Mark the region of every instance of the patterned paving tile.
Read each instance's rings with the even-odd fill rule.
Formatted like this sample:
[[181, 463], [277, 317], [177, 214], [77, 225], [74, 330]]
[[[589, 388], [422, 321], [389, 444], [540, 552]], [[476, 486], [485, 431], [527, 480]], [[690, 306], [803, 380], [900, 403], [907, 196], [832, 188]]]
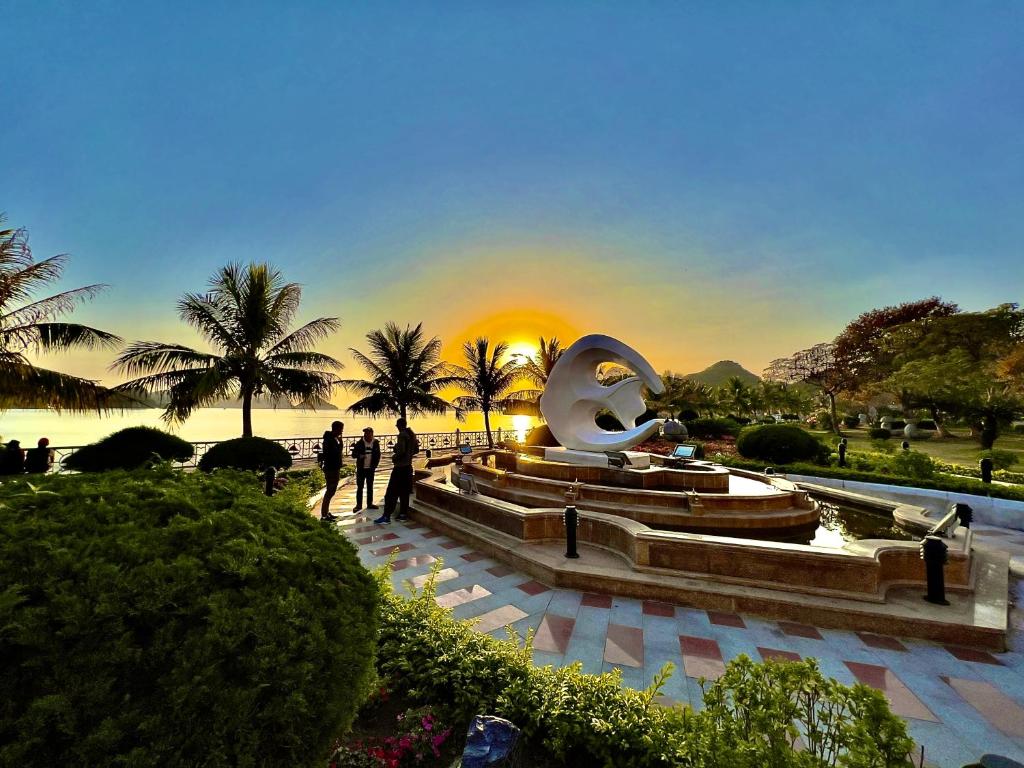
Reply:
[[454, 541], [450, 541], [441, 543], [441, 547], [445, 549], [454, 549], [463, 546], [460, 542]]
[[479, 584], [475, 584], [471, 587], [458, 589], [443, 595], [439, 595], [435, 596], [435, 601], [440, 607], [450, 608], [486, 597], [492, 594], [489, 590]]
[[975, 649], [955, 646], [944, 646], [948, 652], [960, 660], [965, 661], [993, 665], [1002, 666], [1001, 662], [989, 653]]
[[485, 570], [490, 574], [496, 577], [503, 577], [517, 572], [512, 568], [504, 564], [499, 564], [488, 568]]
[[488, 558], [484, 553], [474, 551], [461, 555], [461, 558], [467, 562], [474, 562]]
[[784, 621], [777, 622], [780, 629], [787, 635], [819, 640], [823, 639], [820, 633], [815, 627], [795, 622]]
[[720, 648], [717, 642], [713, 639], [681, 635], [679, 640], [685, 674], [692, 678], [705, 678], [709, 680], [718, 679], [725, 671], [725, 666]]
[[612, 598], [608, 595], [589, 593], [584, 593], [583, 597], [581, 601], [581, 606], [585, 607], [602, 608], [610, 609], [612, 606]]
[[415, 548], [415, 545], [408, 543], [404, 543], [400, 544], [387, 546], [371, 551], [371, 555], [378, 557], [390, 554], [407, 551]]
[[791, 651], [762, 647], [759, 646], [757, 649], [763, 660], [790, 661], [800, 661], [801, 657], [799, 654]]
[[355, 540], [355, 543], [361, 546], [380, 542], [381, 541], [389, 541], [399, 538], [395, 533], [384, 533], [360, 538]]
[[644, 600], [643, 603], [642, 614], [648, 616], [653, 616], [675, 618], [675, 607], [670, 604], [653, 601]]
[[487, 612], [477, 617], [477, 622], [473, 625], [475, 630], [482, 633], [488, 633], [492, 631], [514, 623], [520, 619], [525, 617], [529, 614], [515, 606], [509, 605], [505, 605]]
[[1005, 734], [1018, 739], [1024, 739], [1024, 708], [989, 682], [951, 677], [953, 678], [942, 678], [965, 700], [993, 725]]
[[907, 648], [900, 641], [895, 638], [883, 635], [879, 635], [863, 632], [857, 632], [856, 634], [865, 645], [872, 648], [895, 651], [906, 652]]
[[418, 555], [395, 561], [390, 565], [392, 572], [396, 572], [411, 567], [426, 565], [435, 562], [435, 558], [431, 555]]
[[[434, 583], [437, 584], [457, 578], [459, 574], [454, 568], [443, 568], [437, 572], [434, 578]], [[419, 589], [430, 580], [432, 574], [428, 573], [413, 577], [410, 581], [415, 588]]]
[[712, 624], [737, 628], [746, 628], [746, 625], [742, 617], [734, 613], [709, 610], [707, 612], [709, 620]]
[[532, 580], [527, 582], [519, 584], [516, 588], [524, 592], [529, 595], [533, 596], [550, 591], [550, 588], [542, 583]]
[[443, 534], [435, 530], [431, 530], [421, 535], [421, 538], [425, 540], [429, 540], [441, 537]]
[[533, 647], [537, 650], [561, 654], [565, 653], [570, 641], [575, 624], [575, 619], [554, 614], [546, 613], [543, 618], [534, 637]]
[[644, 655], [644, 647], [643, 630], [609, 622], [604, 653], [604, 661], [613, 664], [631, 667], [643, 667]]
[[894, 713], [903, 717], [936, 722], [940, 720], [922, 703], [888, 667], [857, 662], [847, 661], [844, 662], [856, 678], [860, 682], [880, 690], [887, 698]]

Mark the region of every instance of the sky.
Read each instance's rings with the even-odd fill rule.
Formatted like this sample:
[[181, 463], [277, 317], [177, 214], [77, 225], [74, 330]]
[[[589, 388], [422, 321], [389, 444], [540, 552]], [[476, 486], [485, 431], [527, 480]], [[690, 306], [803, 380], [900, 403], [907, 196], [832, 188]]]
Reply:
[[[62, 287], [101, 282], [111, 287], [73, 317], [126, 337], [201, 344], [175, 315], [175, 300], [231, 261], [270, 261], [306, 288], [300, 319], [340, 316], [343, 329], [321, 347], [355, 368], [346, 350], [387, 321], [416, 323], [443, 339], [452, 358], [463, 340], [482, 333], [520, 346], [542, 334], [570, 341], [586, 333], [608, 333], [635, 347], [658, 369], [692, 372], [729, 358], [758, 373], [772, 359], [831, 338], [855, 315], [871, 308], [936, 294], [972, 310], [1020, 299], [1024, 279], [1024, 4], [1015, 2], [390, 2], [63, 2], [0, 0], [0, 93], [7, 110], [0, 124], [0, 207], [12, 225], [28, 227], [35, 255], [72, 254]], [[53, 367], [111, 383], [110, 354], [79, 353], [46, 360]]]

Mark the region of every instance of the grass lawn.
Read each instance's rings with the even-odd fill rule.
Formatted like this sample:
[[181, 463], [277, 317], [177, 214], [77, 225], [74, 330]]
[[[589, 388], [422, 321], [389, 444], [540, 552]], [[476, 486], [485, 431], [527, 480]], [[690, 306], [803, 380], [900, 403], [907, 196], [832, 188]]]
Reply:
[[[954, 430], [951, 437], [943, 439], [936, 438], [910, 441], [912, 448], [925, 453], [938, 460], [966, 466], [976, 466], [979, 460], [980, 447], [977, 441], [968, 437], [966, 430]], [[1012, 451], [1018, 454], [1020, 463], [1013, 468], [1016, 471], [1024, 468], [1024, 435], [1008, 432], [1000, 434], [994, 445], [995, 449]], [[860, 428], [850, 429], [843, 428], [843, 434], [847, 439], [850, 450], [861, 451], [873, 450], [867, 429]], [[830, 442], [831, 432], [815, 431], [811, 432], [826, 442]], [[889, 440], [897, 449], [904, 438], [895, 436]]]

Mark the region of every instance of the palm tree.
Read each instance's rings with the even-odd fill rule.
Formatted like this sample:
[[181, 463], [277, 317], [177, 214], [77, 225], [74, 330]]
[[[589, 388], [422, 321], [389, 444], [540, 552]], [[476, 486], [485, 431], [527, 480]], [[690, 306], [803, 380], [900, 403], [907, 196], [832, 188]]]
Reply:
[[[110, 391], [93, 381], [35, 366], [25, 354], [31, 352], [59, 352], [75, 349], [113, 348], [123, 341], [116, 335], [84, 325], [56, 321], [60, 317], [69, 313], [80, 303], [93, 298], [107, 286], [96, 284], [65, 291], [42, 298], [35, 298], [38, 291], [61, 277], [68, 258], [64, 253], [37, 262], [33, 258], [26, 230], [22, 229], [0, 229], [0, 411], [15, 407], [64, 409], [76, 412], [109, 409], [115, 399]], [[0, 226], [6, 218], [0, 213]]]
[[441, 341], [436, 336], [425, 340], [421, 324], [403, 329], [391, 321], [384, 328], [372, 331], [365, 336], [371, 349], [367, 355], [353, 348], [349, 351], [368, 373], [370, 378], [345, 380], [339, 383], [343, 386], [364, 396], [347, 409], [354, 414], [399, 416], [405, 418], [410, 414], [443, 414], [455, 407], [436, 394], [456, 382], [448, 364], [440, 359]]
[[728, 412], [740, 416], [748, 416], [754, 409], [753, 389], [737, 376], [732, 376], [719, 386], [718, 393], [719, 404]]
[[333, 357], [313, 351], [314, 345], [341, 327], [337, 317], [323, 317], [310, 321], [292, 332], [288, 331], [300, 305], [301, 285], [285, 282], [281, 273], [269, 264], [224, 266], [211, 280], [206, 294], [186, 294], [177, 303], [180, 319], [197, 329], [216, 352], [204, 352], [179, 344], [144, 341], [133, 342], [116, 360], [113, 369], [135, 378], [119, 386], [118, 390], [168, 394], [169, 402], [163, 417], [167, 422], [181, 422], [188, 418], [194, 409], [211, 405], [225, 397], [240, 396], [242, 405], [243, 437], [252, 437], [252, 399], [266, 395], [271, 401], [296, 400], [313, 405], [328, 398], [337, 382], [333, 373], [344, 366]]
[[564, 351], [558, 338], [554, 337], [547, 339], [539, 337], [538, 351], [532, 356], [520, 355], [521, 376], [538, 388], [543, 389], [552, 370], [562, 355]]
[[456, 384], [470, 394], [456, 398], [455, 404], [459, 412], [473, 410], [483, 413], [489, 448], [494, 446], [489, 419], [491, 411], [503, 411], [513, 405], [536, 397], [538, 393], [533, 390], [512, 391], [513, 386], [522, 376], [521, 366], [515, 358], [502, 361], [506, 356], [508, 345], [500, 341], [491, 348], [489, 338], [479, 337], [473, 341], [465, 341], [462, 348], [466, 366], [453, 366]]

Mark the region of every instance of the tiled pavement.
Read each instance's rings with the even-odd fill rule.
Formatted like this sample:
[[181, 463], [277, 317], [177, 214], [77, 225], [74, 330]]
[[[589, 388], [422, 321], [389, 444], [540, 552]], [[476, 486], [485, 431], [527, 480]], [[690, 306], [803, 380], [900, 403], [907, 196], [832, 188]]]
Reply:
[[[1009, 653], [995, 654], [878, 634], [845, 631], [648, 601], [549, 588], [511, 568], [417, 523], [374, 526], [368, 513], [351, 514], [356, 489], [348, 485], [340, 489], [331, 509], [344, 517], [339, 526], [357, 544], [362, 561], [370, 568], [382, 564], [396, 550], [392, 579], [399, 590], [407, 580], [420, 587], [437, 559], [444, 562], [437, 583], [437, 601], [459, 618], [476, 620], [476, 629], [505, 639], [507, 624], [522, 634], [534, 628], [534, 661], [540, 665], [563, 665], [579, 660], [586, 672], [598, 673], [620, 668], [624, 685], [640, 688], [649, 684], [665, 662], [672, 662], [676, 670], [661, 691], [667, 699], [701, 707], [700, 678], [714, 679], [723, 673], [727, 661], [743, 653], [754, 659], [816, 657], [823, 672], [847, 684], [859, 681], [884, 691], [894, 712], [907, 719], [911, 735], [925, 747], [925, 765], [958, 767], [992, 751], [1024, 762], [1024, 616], [1018, 607], [1010, 617], [1014, 626]], [[977, 534], [979, 542], [1011, 550], [1017, 565], [1024, 556], [1024, 533], [981, 527]], [[1024, 605], [1024, 581], [1013, 580], [1017, 606]], [[388, 472], [378, 471], [377, 494], [381, 500]]]

